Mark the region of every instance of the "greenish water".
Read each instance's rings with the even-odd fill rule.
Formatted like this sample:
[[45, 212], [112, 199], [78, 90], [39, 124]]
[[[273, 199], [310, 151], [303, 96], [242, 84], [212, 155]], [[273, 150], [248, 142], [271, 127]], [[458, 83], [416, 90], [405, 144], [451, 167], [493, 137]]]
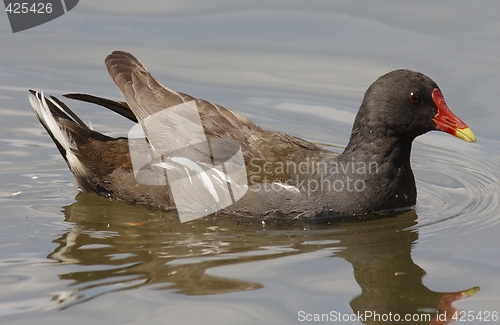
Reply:
[[[480, 5], [451, 2], [408, 2], [395, 9], [389, 1], [352, 3], [254, 2], [151, 2], [147, 4], [88, 1], [79, 3], [70, 13], [38, 28], [15, 34], [10, 33], [6, 15], [0, 13], [0, 168], [0, 316], [2, 324], [52, 324], [56, 322], [115, 324], [271, 324], [312, 323], [316, 315], [340, 316], [364, 313], [424, 315], [467, 313], [475, 316], [468, 324], [485, 324], [485, 315], [500, 310], [499, 180], [500, 161], [497, 93], [500, 86], [500, 25], [496, 16], [500, 5], [496, 2]], [[248, 221], [212, 217], [181, 224], [175, 215], [79, 192], [75, 182], [52, 142], [30, 110], [27, 89], [32, 88], [58, 95], [67, 92], [85, 92], [117, 99], [119, 95], [104, 67], [103, 58], [114, 49], [125, 49], [137, 55], [161, 82], [176, 90], [215, 102], [245, 115], [264, 128], [285, 132], [339, 149], [348, 141], [352, 121], [367, 86], [384, 72], [403, 67], [425, 72], [439, 84], [450, 108], [472, 128], [479, 140], [474, 145], [437, 132], [420, 137], [412, 150], [412, 165], [417, 179], [418, 201], [415, 210], [394, 217], [363, 222], [318, 224]], [[125, 135], [131, 124], [94, 106], [67, 101], [85, 121], [90, 120], [95, 129], [114, 136]], [[343, 324], [385, 324], [391, 321], [331, 319], [324, 322]], [[412, 321], [408, 324], [428, 324], [428, 321]]]

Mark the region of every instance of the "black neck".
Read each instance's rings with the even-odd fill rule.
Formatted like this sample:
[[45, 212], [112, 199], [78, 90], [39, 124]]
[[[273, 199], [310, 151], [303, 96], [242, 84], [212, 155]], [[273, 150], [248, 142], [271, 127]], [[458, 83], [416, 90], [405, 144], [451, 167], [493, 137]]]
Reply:
[[354, 128], [349, 143], [342, 154], [337, 159], [338, 164], [355, 164], [360, 167], [364, 167], [365, 173], [360, 172], [363, 168], [346, 169], [347, 173], [339, 178], [346, 180], [348, 176], [353, 181], [360, 180], [358, 185], [363, 184], [365, 188], [361, 191], [352, 191], [346, 194], [344, 212], [357, 211], [361, 205], [366, 208], [364, 212], [368, 213], [383, 210], [401, 208], [414, 205], [416, 201], [416, 189], [414, 176], [410, 164], [410, 156], [412, 139], [406, 139], [385, 134], [375, 133], [368, 128], [358, 129]]

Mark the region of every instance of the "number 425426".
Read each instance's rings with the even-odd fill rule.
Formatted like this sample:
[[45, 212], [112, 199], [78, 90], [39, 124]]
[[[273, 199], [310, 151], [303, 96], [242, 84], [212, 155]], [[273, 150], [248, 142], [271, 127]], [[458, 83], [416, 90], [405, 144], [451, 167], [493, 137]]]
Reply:
[[30, 7], [30, 3], [19, 3], [13, 2], [15, 3], [9, 3], [7, 7], [6, 6], [6, 11], [10, 14], [20, 14], [33, 13], [42, 14], [46, 13], [50, 14], [52, 11], [52, 5], [49, 1], [49, 3], [33, 3]]
[[495, 321], [495, 322], [499, 320], [499, 316], [498, 311], [485, 311], [481, 312], [481, 311], [477, 312], [471, 311], [457, 311], [452, 315], [452, 320], [457, 321], [473, 321], [477, 320], [487, 322], [491, 321]]

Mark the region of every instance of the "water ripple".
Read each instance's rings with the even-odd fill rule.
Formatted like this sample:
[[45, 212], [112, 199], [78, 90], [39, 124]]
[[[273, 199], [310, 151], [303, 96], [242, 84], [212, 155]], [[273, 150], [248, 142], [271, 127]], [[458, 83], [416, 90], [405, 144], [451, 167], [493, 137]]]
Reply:
[[[417, 182], [418, 192], [417, 209], [419, 228], [425, 228], [427, 233], [433, 234], [442, 232], [450, 228], [460, 228], [469, 231], [483, 229], [500, 222], [497, 211], [500, 205], [498, 194], [500, 190], [499, 160], [500, 154], [494, 148], [493, 142], [486, 140], [482, 140], [483, 145], [464, 146], [460, 143], [447, 142], [446, 148], [417, 144], [414, 151], [412, 163]], [[432, 143], [442, 143], [441, 137], [438, 141]]]

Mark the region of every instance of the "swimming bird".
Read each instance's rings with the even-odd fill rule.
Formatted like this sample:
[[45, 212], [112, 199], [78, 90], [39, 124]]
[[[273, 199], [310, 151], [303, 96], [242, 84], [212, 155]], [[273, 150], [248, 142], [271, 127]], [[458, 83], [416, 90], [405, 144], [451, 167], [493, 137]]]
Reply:
[[423, 73], [403, 69], [392, 71], [380, 77], [369, 86], [355, 119], [349, 141], [343, 152], [338, 154], [306, 140], [279, 132], [264, 130], [242, 115], [220, 106], [170, 89], [159, 83], [136, 57], [124, 51], [115, 51], [106, 57], [105, 64], [111, 77], [126, 101], [121, 102], [80, 93], [66, 94], [65, 97], [101, 105], [136, 123], [127, 137], [112, 138], [93, 130], [65, 104], [54, 96], [45, 97], [42, 92], [30, 90], [30, 101], [36, 115], [60, 151], [81, 190], [109, 197], [167, 210], [175, 209], [187, 220], [213, 213], [261, 217], [312, 218], [322, 215], [345, 216], [359, 216], [389, 210], [412, 207], [416, 204], [417, 192], [410, 161], [411, 145], [416, 137], [432, 130], [442, 131], [469, 142], [475, 142], [476, 138], [468, 126], [450, 111], [437, 84]]

